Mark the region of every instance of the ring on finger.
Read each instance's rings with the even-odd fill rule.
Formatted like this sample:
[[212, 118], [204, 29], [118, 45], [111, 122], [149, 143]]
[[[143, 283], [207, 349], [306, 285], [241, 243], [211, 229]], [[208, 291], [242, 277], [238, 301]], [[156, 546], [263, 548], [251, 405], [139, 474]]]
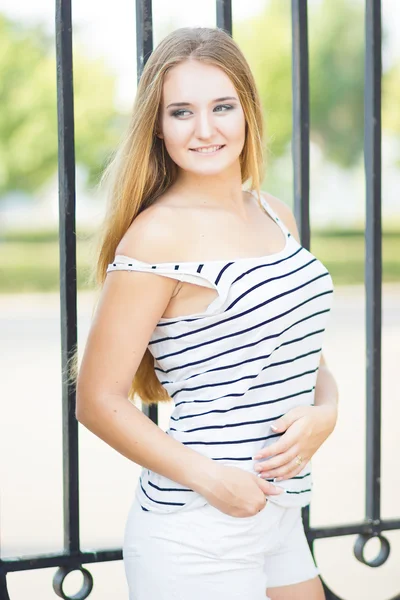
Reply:
[[300, 466], [302, 464], [303, 460], [303, 458], [299, 455], [298, 454], [295, 458], [295, 460], [296, 464]]

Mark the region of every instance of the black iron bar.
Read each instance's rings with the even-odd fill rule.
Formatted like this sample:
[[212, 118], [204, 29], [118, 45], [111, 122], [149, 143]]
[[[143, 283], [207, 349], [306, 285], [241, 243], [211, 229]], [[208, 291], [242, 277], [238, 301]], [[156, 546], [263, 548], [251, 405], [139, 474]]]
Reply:
[[60, 286], [62, 375], [63, 460], [63, 507], [64, 529], [64, 549], [71, 553], [79, 551], [79, 472], [78, 449], [78, 423], [75, 416], [75, 384], [68, 380], [68, 362], [77, 346], [77, 306], [76, 255], [75, 204], [75, 167], [73, 84], [71, 0], [56, 0], [56, 50], [57, 72], [58, 142], [59, 210]]
[[307, 0], [292, 0], [292, 98], [293, 106], [292, 110], [293, 120], [292, 147], [294, 190], [294, 213], [298, 226], [302, 245], [306, 248], [310, 249], [310, 221], [309, 198], [310, 187], [309, 130], [309, 75], [308, 42], [308, 25]]
[[[121, 549], [101, 549], [94, 551], [83, 551], [76, 553], [65, 554], [63, 553], [55, 553], [40, 555], [5, 558], [2, 559], [6, 571], [11, 572], [30, 569], [41, 568], [45, 568], [54, 566], [71, 565], [74, 561], [76, 564], [117, 560], [122, 558]], [[311, 529], [309, 534], [311, 539], [323, 539], [335, 537], [340, 537], [362, 533], [369, 534], [371, 530], [370, 525], [364, 521], [359, 523], [349, 524], [337, 526], [319, 527]], [[379, 530], [380, 532], [400, 529], [400, 519], [398, 520], [381, 520]]]
[[[137, 60], [137, 81], [138, 83], [145, 65], [153, 50], [153, 29], [152, 6], [152, 0], [136, 0], [136, 38]], [[142, 405], [142, 412], [156, 424], [158, 424], [158, 405], [155, 403], [149, 405], [144, 403]]]
[[365, 27], [366, 46], [365, 61], [365, 134], [364, 143], [366, 190], [366, 251], [365, 274], [366, 302], [366, 357], [367, 361], [366, 380], [366, 407], [367, 413], [366, 450], [366, 517], [376, 522], [380, 520], [381, 464], [381, 310], [382, 276], [381, 199], [381, 4], [380, 0], [366, 0]]
[[232, 30], [233, 26], [232, 19], [232, 5], [231, 0], [216, 0], [216, 26], [221, 29], [222, 29], [232, 37]]

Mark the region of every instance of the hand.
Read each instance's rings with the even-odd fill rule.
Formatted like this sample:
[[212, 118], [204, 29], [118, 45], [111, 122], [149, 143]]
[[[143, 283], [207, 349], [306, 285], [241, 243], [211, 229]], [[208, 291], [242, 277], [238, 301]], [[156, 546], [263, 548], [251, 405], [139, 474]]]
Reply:
[[223, 512], [234, 517], [245, 517], [254, 516], [265, 507], [267, 495], [277, 495], [283, 493], [282, 489], [269, 482], [264, 481], [255, 475], [239, 468], [222, 465], [215, 465], [211, 478], [206, 485], [206, 489], [202, 488], [201, 493], [211, 505]]
[[[263, 458], [269, 459], [259, 463], [255, 466], [255, 470], [259, 473], [259, 477], [274, 478], [279, 481], [293, 477], [300, 473], [322, 444], [332, 432], [335, 426], [337, 415], [336, 410], [329, 406], [309, 406], [297, 407], [289, 411], [276, 421], [272, 429], [277, 432], [285, 432], [276, 442], [258, 452], [254, 459]], [[300, 456], [303, 460], [300, 466], [295, 461], [296, 456]]]

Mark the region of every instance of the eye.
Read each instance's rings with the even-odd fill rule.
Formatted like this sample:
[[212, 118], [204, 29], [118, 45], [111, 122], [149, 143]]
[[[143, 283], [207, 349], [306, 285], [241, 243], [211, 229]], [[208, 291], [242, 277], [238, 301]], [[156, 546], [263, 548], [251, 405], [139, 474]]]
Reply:
[[[215, 108], [223, 107], [228, 109], [229, 110], [233, 108], [233, 106], [229, 105], [219, 105]], [[219, 110], [218, 112], [220, 112]], [[223, 112], [225, 112], [224, 110]]]
[[191, 111], [183, 110], [178, 110], [171, 113], [173, 117], [181, 116], [181, 114], [186, 112], [190, 112]]
[[[189, 112], [190, 114], [190, 111], [181, 109], [182, 110], [173, 111], [175, 112], [171, 113], [173, 117], [177, 117], [182, 116], [182, 113], [186, 113]], [[214, 110], [221, 107], [226, 109], [229, 110], [235, 108], [231, 105], [217, 105]], [[218, 112], [226, 112], [225, 110], [223, 111], [215, 111]]]

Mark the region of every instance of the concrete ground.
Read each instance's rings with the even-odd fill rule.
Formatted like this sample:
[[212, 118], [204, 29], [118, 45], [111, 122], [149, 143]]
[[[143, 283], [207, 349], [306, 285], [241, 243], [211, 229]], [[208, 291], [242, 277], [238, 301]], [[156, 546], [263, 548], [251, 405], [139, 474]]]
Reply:
[[[0, 440], [1, 461], [0, 466], [1, 488], [0, 497], [1, 555], [5, 557], [55, 552], [62, 550], [62, 448], [59, 301], [58, 293], [42, 295], [0, 296], [0, 350], [2, 358]], [[363, 286], [337, 288], [325, 339], [324, 355], [338, 382], [340, 393], [340, 415], [336, 430], [313, 459], [315, 490], [311, 512], [312, 526], [358, 523], [363, 520], [365, 495], [365, 299]], [[117, 548], [121, 546], [124, 524], [135, 489], [139, 468], [80, 426], [80, 522], [82, 549]], [[400, 285], [386, 285], [383, 291], [382, 380], [382, 518], [400, 518], [400, 470], [398, 466], [400, 407]], [[326, 584], [343, 600], [386, 600], [400, 593], [400, 531], [386, 533], [391, 545], [391, 555], [384, 566], [372, 570], [354, 559], [353, 550], [356, 535], [318, 541], [316, 545], [316, 558]], [[55, 568], [8, 575], [10, 600], [53, 600], [57, 597], [51, 587]], [[94, 577], [94, 589], [90, 600], [126, 600], [127, 592], [122, 561], [87, 566]], [[90, 322], [93, 297], [90, 293], [80, 293], [78, 300], [80, 354], [84, 345]], [[80, 587], [81, 575], [71, 574], [63, 590], [72, 596]], [[171, 404], [161, 409], [160, 426], [166, 430]], [[377, 550], [376, 539], [367, 548], [366, 556], [374, 556]]]

